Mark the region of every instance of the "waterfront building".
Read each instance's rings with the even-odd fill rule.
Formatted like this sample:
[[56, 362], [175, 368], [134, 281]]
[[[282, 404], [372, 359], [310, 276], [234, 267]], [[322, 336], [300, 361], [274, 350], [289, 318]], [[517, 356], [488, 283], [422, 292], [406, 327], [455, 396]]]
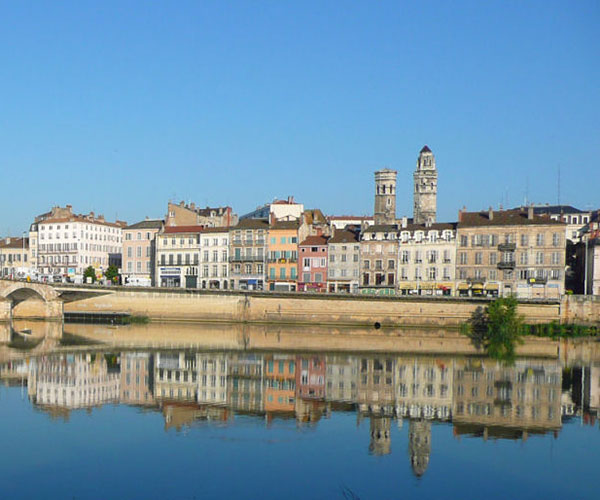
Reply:
[[276, 220], [283, 221], [296, 221], [300, 219], [304, 210], [304, 205], [295, 201], [293, 196], [289, 196], [284, 200], [276, 200], [258, 207], [254, 210], [241, 216], [240, 215], [240, 220], [249, 219], [263, 219], [272, 222]]
[[387, 295], [392, 295], [396, 294], [398, 250], [398, 225], [372, 225], [361, 233], [360, 244], [360, 293]]
[[165, 351], [154, 354], [154, 369], [155, 379], [154, 383], [155, 391], [155, 399], [160, 400], [180, 400], [192, 402], [197, 400], [198, 387], [196, 354], [184, 351]]
[[519, 298], [559, 298], [564, 292], [564, 281], [566, 245], [564, 223], [545, 216], [534, 215], [533, 206], [524, 209], [472, 212], [460, 211], [457, 234], [458, 244], [456, 262], [456, 273], [457, 287], [459, 295], [486, 295], [499, 294], [505, 296], [516, 294]]
[[267, 262], [267, 289], [271, 291], [296, 291], [297, 287], [298, 269], [298, 233], [299, 225], [298, 221], [274, 221], [268, 229], [267, 246], [268, 257]]
[[360, 243], [358, 233], [341, 229], [333, 229], [333, 235], [328, 241], [328, 291], [334, 293], [357, 293], [359, 285], [360, 261]]
[[327, 244], [328, 238], [319, 234], [318, 236], [309, 236], [299, 244], [298, 281], [298, 291], [327, 292], [327, 261], [328, 257], [327, 252], [328, 247]]
[[330, 226], [336, 230], [344, 230], [349, 227], [354, 228], [368, 227], [369, 226], [374, 225], [374, 218], [371, 216], [360, 216], [343, 215], [339, 216], [327, 216], [326, 218]]
[[230, 288], [238, 290], [264, 290], [265, 284], [267, 238], [269, 227], [269, 221], [262, 219], [246, 218], [230, 229], [230, 249], [229, 253], [230, 269]]
[[0, 240], [0, 275], [2, 278], [15, 279], [25, 279], [29, 276], [30, 278], [35, 277], [31, 265], [30, 251], [29, 244], [29, 239], [24, 237], [18, 238], [7, 237]]
[[187, 204], [182, 201], [178, 204], [169, 202], [167, 214], [165, 218], [165, 226], [193, 226], [216, 227], [229, 227], [237, 224], [238, 220], [237, 216], [229, 206], [221, 207], [211, 207], [201, 208], [196, 206], [194, 202]]
[[456, 231], [457, 223], [408, 224], [405, 218], [399, 230], [398, 249], [398, 262], [397, 279], [399, 292], [403, 295], [417, 294], [422, 295], [453, 295], [455, 283]]
[[575, 244], [581, 241], [582, 229], [593, 219], [593, 211], [589, 210], [582, 210], [569, 205], [552, 205], [546, 204], [544, 205], [533, 205], [534, 214], [540, 216], [547, 216], [553, 220], [560, 221], [565, 223], [565, 238]]
[[562, 368], [557, 360], [536, 360], [518, 359], [513, 366], [488, 359], [467, 359], [455, 362], [454, 373], [452, 420], [457, 434], [483, 434], [484, 440], [489, 437], [504, 438], [526, 438], [529, 433], [541, 433], [560, 430], [561, 423]]
[[236, 412], [253, 413], [264, 413], [263, 355], [257, 354], [235, 353], [230, 355], [228, 362], [228, 388], [227, 395], [230, 408]]
[[300, 225], [298, 233], [298, 240], [301, 242], [310, 236], [331, 236], [331, 228], [323, 212], [319, 209], [305, 209], [300, 220]]
[[413, 175], [414, 183], [414, 199], [413, 222], [416, 224], [431, 224], [436, 222], [437, 204], [437, 172], [435, 158], [429, 147], [426, 144], [421, 150], [418, 157], [416, 169]]
[[153, 394], [154, 390], [154, 362], [152, 353], [142, 352], [121, 352], [120, 357], [120, 402], [123, 403], [137, 405], [154, 405], [154, 398]]
[[32, 264], [37, 268], [37, 272], [47, 278], [68, 279], [82, 282], [85, 269], [91, 266], [95, 269], [99, 278], [108, 267], [111, 254], [122, 254], [122, 229], [128, 225], [123, 221], [110, 222], [106, 221], [103, 215], [96, 216], [93, 211], [86, 215], [74, 214], [70, 204], [65, 207], [53, 207], [50, 212], [37, 216], [30, 228], [30, 239]]
[[397, 172], [390, 169], [383, 169], [375, 172], [375, 195], [374, 218], [374, 226], [395, 224], [396, 220], [396, 190]]
[[125, 285], [136, 286], [154, 286], [156, 283], [155, 279], [156, 261], [156, 235], [163, 227], [163, 220], [145, 220], [126, 227], [122, 229], [123, 241], [122, 268], [122, 282]]
[[201, 244], [200, 253], [200, 262], [201, 270], [199, 287], [203, 289], [229, 289], [229, 269], [230, 229], [226, 227], [207, 227], [202, 230], [200, 237]]
[[196, 360], [198, 387], [197, 393], [199, 403], [226, 405], [228, 385], [227, 380], [228, 374], [227, 355], [222, 353], [197, 353]]
[[156, 278], [157, 286], [162, 287], [187, 288], [198, 288], [200, 248], [200, 239], [204, 226], [165, 226], [162, 231], [156, 234]]

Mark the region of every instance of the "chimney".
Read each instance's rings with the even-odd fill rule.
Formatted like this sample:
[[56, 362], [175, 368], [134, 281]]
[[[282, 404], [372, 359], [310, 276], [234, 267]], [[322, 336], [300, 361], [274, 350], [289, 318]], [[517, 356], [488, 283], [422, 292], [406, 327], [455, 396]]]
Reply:
[[462, 205], [464, 206], [460, 209], [459, 210], [458, 217], [458, 221], [459, 223], [462, 222], [464, 214], [466, 213], [466, 206]]
[[190, 208], [191, 210], [195, 210], [195, 202], [191, 202], [190, 204]]
[[287, 200], [288, 204], [293, 204], [294, 202], [294, 197], [289, 195]]
[[490, 206], [488, 210], [488, 218], [490, 221], [493, 220], [494, 215], [493, 210], [494, 209]]
[[534, 216], [534, 210], [533, 205], [529, 205], [528, 208], [527, 214], [527, 218], [530, 220], [533, 220]]
[[185, 206], [185, 202], [184, 201], [180, 201], [179, 205], [180, 207], [184, 207]]

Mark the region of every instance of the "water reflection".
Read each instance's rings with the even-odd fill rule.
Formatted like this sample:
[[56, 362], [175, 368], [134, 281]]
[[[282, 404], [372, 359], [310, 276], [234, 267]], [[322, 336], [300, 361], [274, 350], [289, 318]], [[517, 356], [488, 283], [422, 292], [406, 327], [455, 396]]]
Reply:
[[415, 476], [426, 473], [435, 444], [432, 440], [432, 422], [451, 422], [456, 438], [466, 435], [490, 439], [526, 439], [532, 434], [559, 433], [564, 420], [579, 416], [585, 424], [595, 425], [600, 405], [600, 362], [590, 361], [588, 365], [566, 366], [558, 359], [529, 358], [517, 359], [513, 367], [485, 358], [460, 356], [384, 355], [353, 353], [233, 352], [196, 349], [150, 349], [106, 350], [98, 345], [59, 353], [42, 354], [0, 364], [0, 375], [6, 383], [24, 384], [32, 404], [52, 417], [68, 420], [71, 412], [115, 403], [139, 406], [163, 413], [165, 429], [181, 430], [202, 421], [233, 425], [237, 415], [250, 415], [271, 425], [276, 419], [294, 419], [299, 427], [315, 426], [335, 412], [355, 412], [358, 423], [369, 420], [369, 452], [376, 455], [389, 455], [393, 449], [391, 427], [407, 424], [410, 463]]

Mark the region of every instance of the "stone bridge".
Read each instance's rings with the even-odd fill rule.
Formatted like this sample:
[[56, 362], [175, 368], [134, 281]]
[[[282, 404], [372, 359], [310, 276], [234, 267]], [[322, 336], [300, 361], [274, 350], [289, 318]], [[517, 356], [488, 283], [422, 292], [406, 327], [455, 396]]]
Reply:
[[[109, 290], [93, 290], [61, 288], [45, 284], [10, 280], [0, 280], [0, 321], [10, 321], [16, 316], [23, 316], [31, 319], [58, 320], [62, 321], [65, 303], [81, 300], [100, 295], [111, 294]], [[15, 309], [27, 310], [23, 313], [15, 315]], [[19, 304], [25, 304], [20, 309]]]

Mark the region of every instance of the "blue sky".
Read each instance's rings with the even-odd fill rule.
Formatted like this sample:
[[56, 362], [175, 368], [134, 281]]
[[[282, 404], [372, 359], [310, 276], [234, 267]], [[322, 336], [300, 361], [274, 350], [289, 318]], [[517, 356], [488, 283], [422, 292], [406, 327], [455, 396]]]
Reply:
[[561, 170], [561, 202], [583, 207], [599, 207], [600, 155], [600, 3], [596, 1], [400, 2], [145, 2], [121, 1], [87, 2], [0, 2], [0, 161], [2, 184], [0, 234], [19, 234], [35, 216], [55, 204], [72, 204], [77, 212], [95, 211], [133, 223], [146, 216], [163, 216], [169, 199], [216, 205], [231, 204], [240, 215], [267, 201], [292, 194], [307, 206], [338, 214], [371, 214], [373, 207], [373, 171], [386, 166], [398, 170], [398, 216], [412, 213], [412, 175], [419, 150], [427, 143], [436, 155], [439, 172], [438, 219], [455, 220], [462, 204], [474, 210], [493, 206], [522, 204], [527, 190], [531, 201], [557, 203], [557, 172]]

